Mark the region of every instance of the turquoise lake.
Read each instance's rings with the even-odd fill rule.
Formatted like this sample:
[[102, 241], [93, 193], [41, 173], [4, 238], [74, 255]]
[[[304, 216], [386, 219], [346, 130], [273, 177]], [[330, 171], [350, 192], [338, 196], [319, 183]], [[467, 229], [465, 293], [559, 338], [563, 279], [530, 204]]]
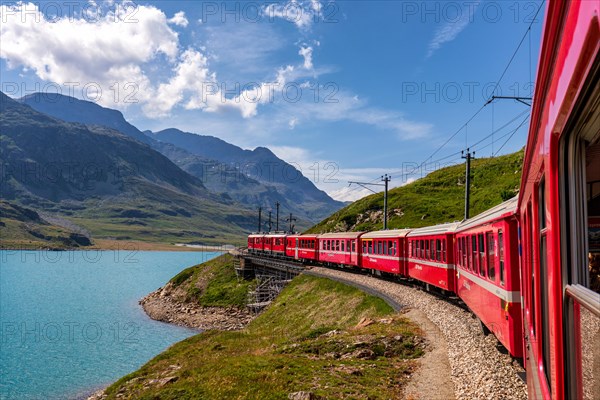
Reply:
[[172, 344], [199, 332], [151, 320], [137, 303], [145, 295], [163, 285], [172, 277], [185, 268], [214, 258], [221, 253], [190, 252], [93, 251], [0, 251], [0, 399], [83, 399], [91, 390], [106, 386], [122, 376], [135, 370]]

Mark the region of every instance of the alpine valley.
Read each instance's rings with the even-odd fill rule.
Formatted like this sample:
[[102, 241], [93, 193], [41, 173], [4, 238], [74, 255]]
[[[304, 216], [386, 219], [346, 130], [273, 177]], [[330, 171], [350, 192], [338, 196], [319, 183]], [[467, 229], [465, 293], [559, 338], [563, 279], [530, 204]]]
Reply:
[[259, 147], [253, 150], [245, 150], [215, 137], [169, 129], [158, 132], [142, 131], [126, 121], [122, 113], [93, 103], [65, 96], [36, 93], [17, 100], [0, 93], [0, 153], [2, 164], [0, 187], [0, 236], [4, 248], [69, 248], [92, 245], [95, 240], [131, 240], [149, 242], [217, 245], [243, 243], [244, 234], [257, 229], [257, 207], [275, 211], [275, 203], [280, 202], [281, 222], [290, 213], [294, 214], [296, 230], [307, 228], [344, 206], [318, 189], [293, 166], [280, 159], [267, 148]]

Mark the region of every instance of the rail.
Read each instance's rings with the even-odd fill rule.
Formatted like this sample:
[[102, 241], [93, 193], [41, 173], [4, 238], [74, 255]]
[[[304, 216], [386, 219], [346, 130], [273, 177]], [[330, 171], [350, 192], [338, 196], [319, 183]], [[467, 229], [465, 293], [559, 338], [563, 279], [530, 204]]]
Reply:
[[567, 335], [568, 348], [566, 352], [567, 364], [571, 367], [567, 369], [567, 388], [569, 397], [585, 400], [595, 400], [600, 386], [600, 348], [596, 345], [600, 339], [600, 294], [596, 293], [581, 285], [568, 285], [565, 290], [565, 294], [568, 301], [566, 313], [568, 330]]
[[568, 285], [565, 290], [566, 295], [584, 307], [597, 317], [600, 318], [600, 295], [581, 285], [577, 284], [575, 285]]

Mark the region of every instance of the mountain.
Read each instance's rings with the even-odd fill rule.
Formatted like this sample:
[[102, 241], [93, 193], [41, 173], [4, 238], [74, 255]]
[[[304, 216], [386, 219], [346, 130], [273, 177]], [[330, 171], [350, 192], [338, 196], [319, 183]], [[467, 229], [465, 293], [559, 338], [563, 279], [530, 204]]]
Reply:
[[[312, 220], [318, 220], [342, 207], [343, 203], [332, 199], [325, 192], [320, 190], [296, 168], [278, 157], [267, 148], [259, 147], [253, 150], [246, 150], [214, 137], [185, 132], [175, 129], [167, 129], [153, 134], [154, 138], [163, 142], [170, 143], [199, 157], [213, 159], [219, 161], [217, 173], [221, 174], [221, 182], [226, 171], [229, 175], [227, 179], [232, 180], [233, 185], [226, 187], [237, 199], [247, 195], [246, 202], [256, 205], [273, 205], [275, 201], [284, 201], [287, 209], [294, 210], [294, 213]], [[170, 157], [188, 171], [192, 168], [182, 160], [175, 157]], [[280, 198], [275, 200], [273, 190], [280, 194]], [[262, 203], [262, 199], [269, 199], [270, 203], [266, 204]], [[203, 180], [210, 189], [209, 180]], [[215, 173], [214, 169], [208, 172]]]
[[134, 126], [127, 122], [120, 111], [103, 107], [95, 103], [59, 94], [37, 92], [23, 97], [17, 101], [29, 106], [37, 111], [67, 122], [75, 122], [88, 125], [101, 125], [120, 132], [133, 138], [143, 143], [150, 143], [149, 137], [140, 131]]
[[[435, 171], [422, 178], [404, 186], [392, 189], [388, 193], [388, 204], [389, 228], [415, 228], [442, 223], [462, 220], [464, 215], [464, 190], [465, 174], [464, 165], [455, 165]], [[471, 189], [470, 216], [476, 215], [516, 195], [519, 189], [523, 157], [523, 150], [515, 153], [493, 158], [482, 158], [473, 160], [471, 166]], [[307, 231], [313, 233], [320, 233], [342, 231], [365, 231], [382, 229], [383, 205], [383, 194], [379, 193], [365, 197], [340, 210]]]
[[68, 219], [73, 223], [90, 231], [94, 237], [164, 241], [179, 241], [213, 243], [235, 240], [240, 242], [244, 233], [254, 228], [254, 214], [228, 200], [209, 192], [200, 180], [183, 171], [165, 156], [143, 143], [108, 127], [65, 122], [39, 112], [0, 93], [0, 153], [2, 161], [2, 178], [0, 182], [0, 192], [3, 199]]
[[214, 137], [185, 133], [176, 129], [169, 129], [153, 134], [149, 131], [143, 132], [125, 120], [123, 114], [118, 111], [103, 107], [91, 102], [60, 95], [36, 93], [24, 97], [18, 100], [36, 110], [64, 120], [90, 125], [102, 125], [119, 131], [150, 146], [167, 157], [182, 169], [200, 180], [208, 190], [218, 195], [224, 200], [234, 201], [254, 209], [261, 206], [266, 210], [273, 209], [276, 202], [280, 203], [281, 216], [292, 212], [298, 219], [296, 225], [300, 228], [306, 228], [342, 207], [343, 203], [333, 200], [324, 192], [319, 190], [293, 166], [278, 158], [268, 149], [260, 147], [252, 151], [243, 149]]

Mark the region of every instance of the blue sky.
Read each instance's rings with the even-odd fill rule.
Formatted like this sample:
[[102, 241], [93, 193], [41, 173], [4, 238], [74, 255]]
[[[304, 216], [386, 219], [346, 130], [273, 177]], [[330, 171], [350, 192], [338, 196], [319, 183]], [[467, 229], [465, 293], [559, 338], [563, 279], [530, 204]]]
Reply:
[[[505, 128], [475, 147], [478, 157], [515, 151], [525, 145], [528, 107], [512, 100], [499, 100], [489, 105], [438, 152], [422, 170], [414, 170], [485, 104], [541, 3], [537, 1], [480, 1], [438, 2], [285, 0], [278, 2], [169, 1], [159, 2], [47, 2], [25, 3], [2, 2], [0, 60], [2, 91], [15, 98], [34, 91], [59, 92], [122, 110], [126, 118], [141, 129], [157, 130], [172, 127], [191, 132], [213, 135], [245, 148], [268, 147], [286, 161], [293, 162], [319, 187], [338, 199], [352, 200], [369, 192], [348, 185], [348, 180], [371, 181], [388, 172], [395, 187], [438, 167], [460, 161], [459, 150], [476, 143], [511, 120]], [[544, 6], [497, 88], [496, 95], [528, 97], [536, 71]], [[522, 123], [521, 127], [501, 149], [510, 134]]]

